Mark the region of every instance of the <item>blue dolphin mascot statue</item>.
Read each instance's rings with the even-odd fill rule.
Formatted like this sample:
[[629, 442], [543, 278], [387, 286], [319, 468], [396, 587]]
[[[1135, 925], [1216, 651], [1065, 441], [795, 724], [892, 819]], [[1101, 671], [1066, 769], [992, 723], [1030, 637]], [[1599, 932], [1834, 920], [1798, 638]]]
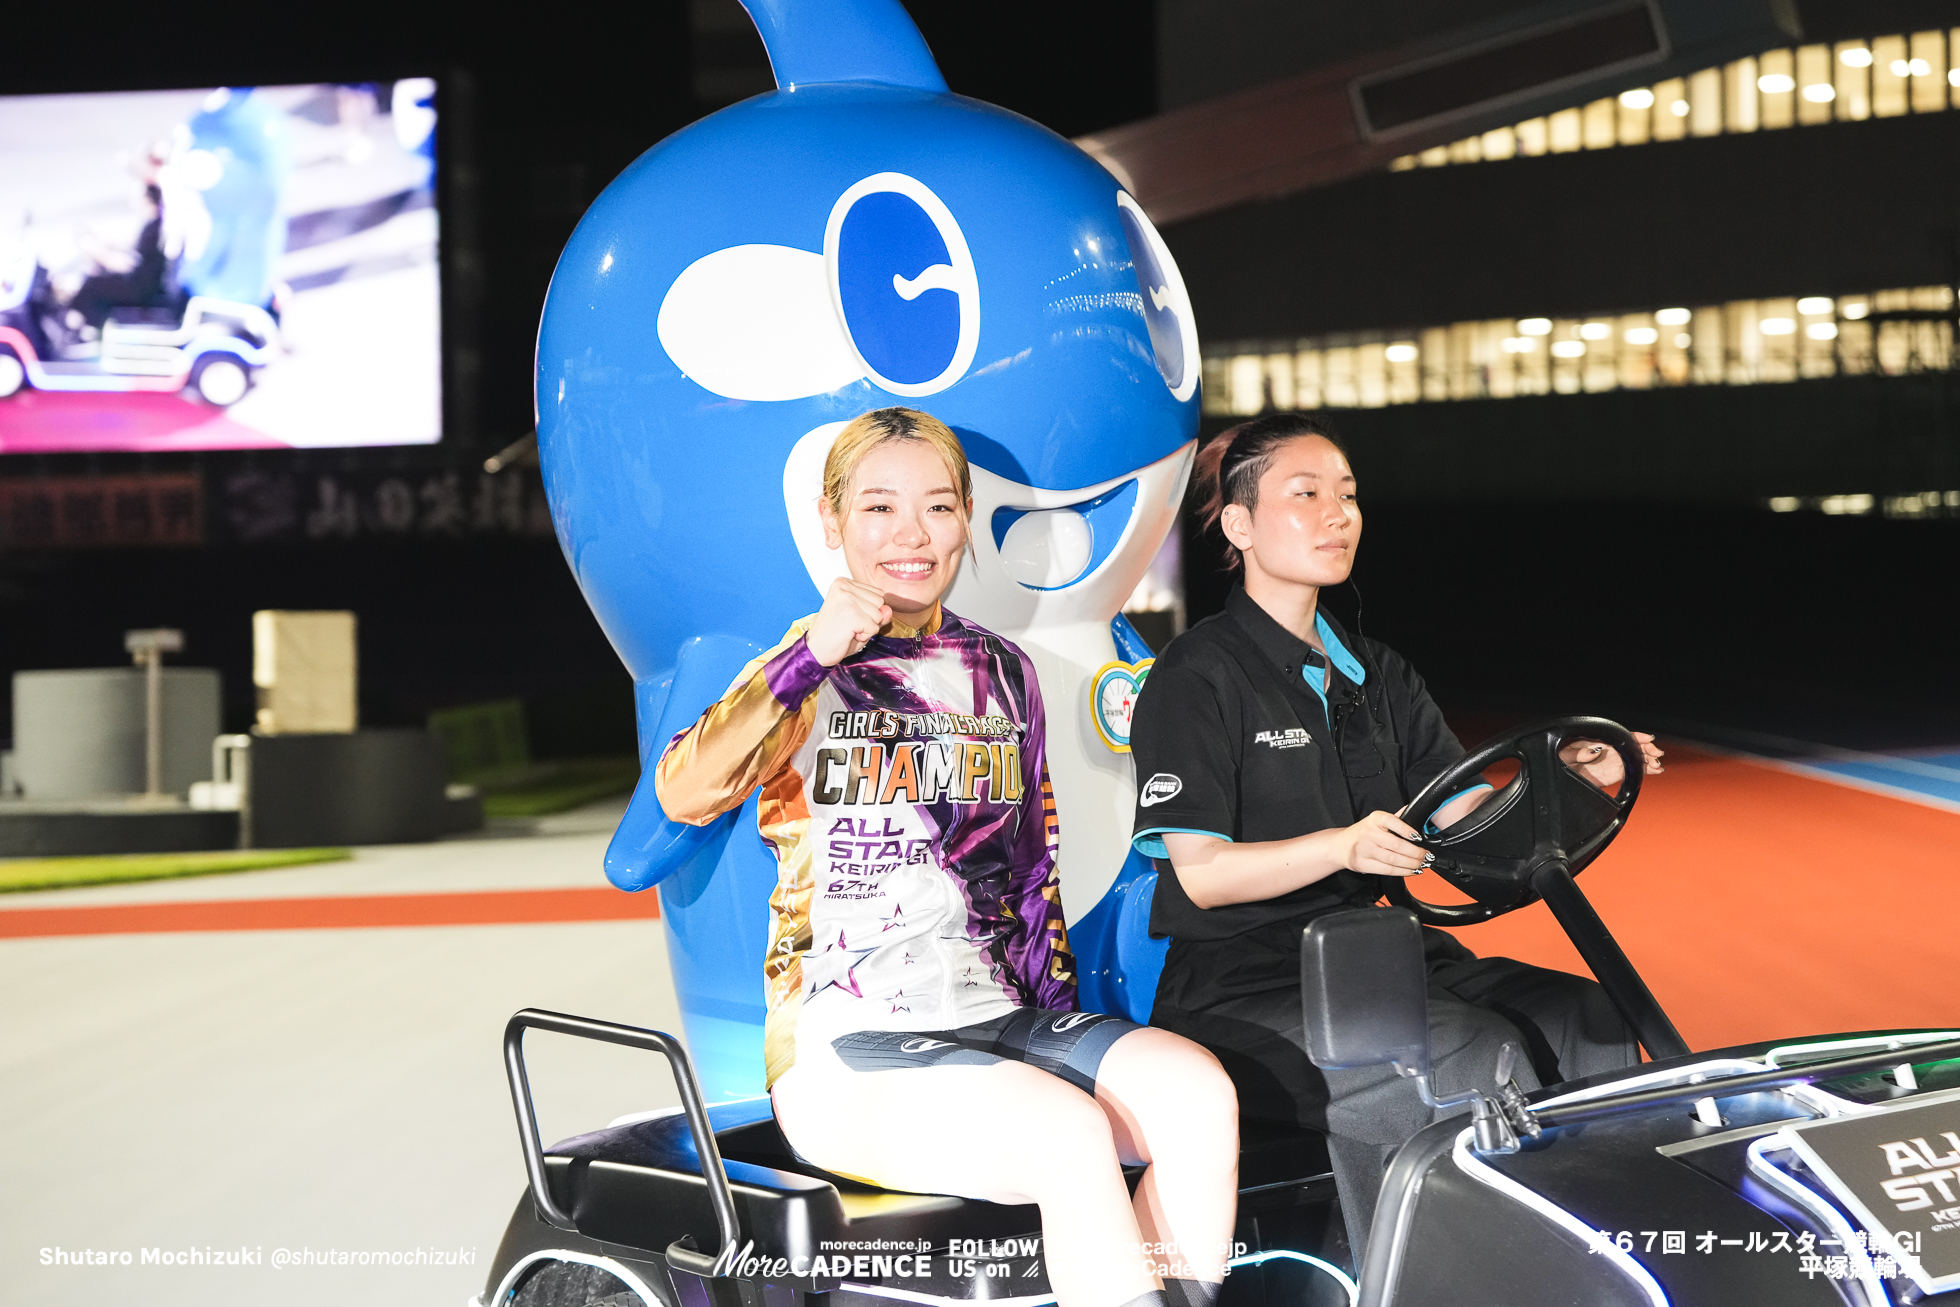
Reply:
[[975, 475], [973, 548], [947, 606], [1018, 642], [1034, 660], [1049, 710], [1048, 756], [1060, 819], [1062, 895], [1085, 1006], [1147, 1018], [1163, 953], [1143, 932], [1154, 872], [1129, 846], [1135, 787], [1127, 743], [1129, 709], [1150, 655], [1120, 612], [1173, 525], [1195, 451], [1200, 361], [1188, 294], [1153, 224], [1114, 176], [1070, 143], [1019, 115], [951, 93], [899, 0], [744, 0], [769, 52], [778, 89], [722, 110], [663, 140], [624, 171], [589, 208], [558, 262], [541, 323], [537, 357], [538, 441], [555, 528], [578, 584], [635, 681], [643, 779], [605, 857], [608, 878], [627, 891], [658, 885], [685, 1029], [710, 1100], [762, 1094], [763, 967], [776, 862], [756, 830], [755, 799], [701, 829], [668, 820], [654, 795], [652, 762], [792, 620], [816, 609], [843, 559], [826, 548], [815, 509], [825, 453], [847, 420], [898, 403], [930, 411], [960, 433]]

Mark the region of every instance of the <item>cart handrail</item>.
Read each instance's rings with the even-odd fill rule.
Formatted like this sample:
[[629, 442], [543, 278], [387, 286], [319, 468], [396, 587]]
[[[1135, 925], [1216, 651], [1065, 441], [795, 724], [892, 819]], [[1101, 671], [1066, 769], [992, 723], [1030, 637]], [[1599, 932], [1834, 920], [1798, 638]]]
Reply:
[[1918, 1064], [1960, 1057], [1960, 1039], [1906, 1046], [1852, 1056], [1699, 1081], [1617, 1093], [1531, 1110], [1535, 1120], [1548, 1127], [1576, 1125], [1636, 1110], [1799, 1086], [1894, 1066], [1904, 1061]]
[[669, 1260], [687, 1263], [685, 1268], [703, 1275], [725, 1275], [740, 1254], [741, 1238], [734, 1198], [696, 1077], [681, 1043], [663, 1032], [537, 1009], [522, 1009], [511, 1018], [504, 1033], [505, 1060], [533, 1201], [542, 1219], [566, 1232], [577, 1232], [575, 1221], [559, 1207], [551, 1193], [544, 1170], [543, 1151], [523, 1053], [524, 1031], [535, 1029], [658, 1052], [666, 1058], [678, 1089], [722, 1242], [719, 1252], [711, 1259], [693, 1250], [691, 1237], [669, 1248]]

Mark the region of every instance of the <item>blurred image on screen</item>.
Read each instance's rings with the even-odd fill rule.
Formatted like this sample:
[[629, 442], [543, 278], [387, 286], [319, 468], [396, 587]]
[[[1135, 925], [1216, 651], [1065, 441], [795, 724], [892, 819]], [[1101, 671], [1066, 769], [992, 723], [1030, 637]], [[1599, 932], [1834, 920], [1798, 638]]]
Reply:
[[430, 444], [441, 437], [436, 83], [415, 78], [389, 82], [0, 98], [0, 454]]

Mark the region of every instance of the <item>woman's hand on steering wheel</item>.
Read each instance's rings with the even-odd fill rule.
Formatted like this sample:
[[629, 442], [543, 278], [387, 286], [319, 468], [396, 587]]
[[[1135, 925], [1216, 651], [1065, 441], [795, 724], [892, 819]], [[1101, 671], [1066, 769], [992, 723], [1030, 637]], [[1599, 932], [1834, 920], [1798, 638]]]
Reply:
[[[1625, 765], [1618, 752], [1600, 741], [1588, 739], [1573, 739], [1560, 748], [1560, 760], [1584, 776], [1602, 791], [1613, 792], [1625, 778]], [[1644, 773], [1648, 775], [1661, 774], [1664, 770], [1660, 760], [1665, 754], [1656, 746], [1653, 735], [1643, 732], [1631, 732], [1632, 738], [1639, 744], [1644, 760]]]
[[1416, 875], [1428, 865], [1432, 855], [1415, 842], [1419, 833], [1395, 814], [1377, 809], [1341, 832], [1347, 843], [1345, 867], [1358, 873], [1404, 877]]
[[893, 615], [878, 586], [841, 576], [831, 583], [821, 608], [805, 634], [806, 645], [821, 666], [832, 667], [859, 651], [891, 621]]

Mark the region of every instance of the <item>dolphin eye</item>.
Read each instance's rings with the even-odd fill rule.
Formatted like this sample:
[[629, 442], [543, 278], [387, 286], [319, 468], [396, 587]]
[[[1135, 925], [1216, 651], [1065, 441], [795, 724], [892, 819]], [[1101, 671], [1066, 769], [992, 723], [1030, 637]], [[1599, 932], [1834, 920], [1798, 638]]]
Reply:
[[1178, 401], [1188, 399], [1195, 389], [1197, 353], [1195, 325], [1184, 283], [1169, 250], [1143, 210], [1127, 193], [1118, 191], [1118, 215], [1126, 235], [1142, 299], [1142, 307], [1158, 370]]
[[977, 277], [967, 242], [948, 208], [927, 186], [904, 174], [882, 173], [857, 182], [838, 199], [827, 224], [824, 253], [836, 308], [852, 347], [875, 384], [897, 395], [918, 396], [936, 393], [957, 382], [970, 364], [978, 344], [979, 314]]

